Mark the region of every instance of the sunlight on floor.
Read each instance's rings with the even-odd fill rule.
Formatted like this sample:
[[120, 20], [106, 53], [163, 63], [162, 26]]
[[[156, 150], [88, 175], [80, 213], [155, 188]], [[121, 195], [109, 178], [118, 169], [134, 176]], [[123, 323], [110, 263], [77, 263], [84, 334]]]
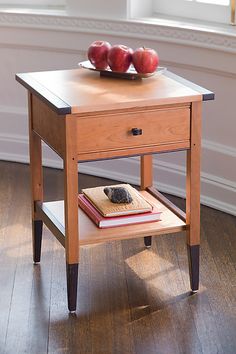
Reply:
[[[167, 260], [162, 258], [150, 250], [143, 250], [143, 251], [130, 257], [127, 259], [125, 261], [130, 268], [142, 279], [147, 279], [154, 276], [158, 277], [159, 272], [157, 272], [157, 268], [160, 264], [161, 261], [161, 271], [168, 271], [173, 270], [173, 264], [172, 264], [168, 261]], [[151, 267], [151, 266], [155, 262], [156, 266], [155, 267]]]
[[[155, 253], [151, 249], [145, 250], [132, 256], [125, 260], [125, 262], [134, 273], [141, 279], [145, 281], [147, 285], [157, 289], [161, 289], [163, 293], [163, 283], [165, 286], [165, 293], [171, 296], [175, 295], [179, 295], [183, 292], [185, 285], [183, 280], [182, 282], [182, 288], [179, 283], [177, 287], [175, 283], [172, 283], [172, 279], [177, 279], [177, 273], [175, 273], [180, 271], [176, 266], [164, 258]], [[181, 270], [181, 272], [184, 272], [184, 276], [189, 277], [188, 269], [185, 271]], [[201, 285], [201, 292], [207, 289]], [[167, 289], [166, 284], [169, 280], [169, 285]], [[179, 274], [180, 278], [181, 276], [180, 272]]]

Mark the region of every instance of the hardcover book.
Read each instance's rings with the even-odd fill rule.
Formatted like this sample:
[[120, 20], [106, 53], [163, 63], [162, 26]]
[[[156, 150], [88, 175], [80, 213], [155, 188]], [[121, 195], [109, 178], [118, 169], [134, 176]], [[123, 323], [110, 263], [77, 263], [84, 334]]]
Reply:
[[150, 222], [159, 221], [160, 219], [161, 211], [160, 213], [154, 205], [152, 211], [144, 213], [127, 215], [112, 217], [103, 217], [93, 205], [89, 201], [83, 194], [79, 194], [78, 198], [78, 202], [79, 206], [89, 217], [99, 228], [105, 228], [121, 226], [129, 225], [133, 224]]
[[147, 201], [144, 198], [137, 190], [128, 184], [121, 184], [117, 185], [113, 185], [112, 187], [123, 187], [127, 189], [131, 195], [133, 200], [130, 204], [125, 203], [117, 204], [110, 201], [103, 191], [106, 186], [102, 186], [91, 188], [83, 189], [82, 191], [85, 196], [102, 215], [102, 216], [106, 217], [119, 216], [123, 215], [143, 213], [152, 211], [152, 205]]

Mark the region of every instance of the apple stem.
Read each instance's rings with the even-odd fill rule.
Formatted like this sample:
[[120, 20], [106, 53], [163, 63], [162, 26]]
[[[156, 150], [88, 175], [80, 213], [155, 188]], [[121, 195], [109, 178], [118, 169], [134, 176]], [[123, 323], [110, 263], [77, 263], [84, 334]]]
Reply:
[[144, 45], [143, 47], [144, 51], [146, 49]]

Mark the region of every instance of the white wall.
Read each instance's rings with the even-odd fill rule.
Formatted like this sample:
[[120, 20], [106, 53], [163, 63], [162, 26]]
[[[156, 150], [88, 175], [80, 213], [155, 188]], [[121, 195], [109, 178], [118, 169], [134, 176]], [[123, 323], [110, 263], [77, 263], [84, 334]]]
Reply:
[[[236, 215], [236, 141], [235, 137], [236, 119], [235, 99], [236, 85], [236, 69], [235, 62], [236, 44], [234, 39], [230, 40], [224, 35], [219, 35], [172, 29], [149, 24], [139, 24], [134, 21], [124, 21], [70, 18], [57, 16], [23, 15], [0, 15], [0, 77], [1, 81], [0, 90], [0, 159], [12, 161], [28, 162], [27, 106], [25, 89], [16, 82], [14, 78], [15, 73], [22, 72], [70, 68], [75, 68], [78, 62], [85, 58], [88, 45], [94, 40], [102, 38], [113, 43], [123, 43], [134, 48], [144, 44], [154, 48], [158, 51], [161, 59], [161, 65], [167, 66], [171, 70], [203, 86], [212, 90], [216, 93], [216, 101], [204, 102], [203, 118], [202, 179], [202, 203]], [[154, 168], [155, 176], [155, 184], [163, 191], [167, 191], [173, 194], [184, 196], [185, 192], [185, 152], [180, 153], [156, 155]], [[79, 165], [79, 170], [88, 173], [138, 183], [139, 167], [137, 158], [125, 159], [85, 164]], [[44, 164], [48, 166], [61, 167], [61, 160], [45, 146], [44, 151]]]
[[74, 15], [76, 12], [80, 16], [86, 17], [103, 18], [126, 18], [127, 14], [127, 0], [112, 1], [102, 0], [97, 1], [91, 0], [67, 0], [67, 6], [69, 14]]

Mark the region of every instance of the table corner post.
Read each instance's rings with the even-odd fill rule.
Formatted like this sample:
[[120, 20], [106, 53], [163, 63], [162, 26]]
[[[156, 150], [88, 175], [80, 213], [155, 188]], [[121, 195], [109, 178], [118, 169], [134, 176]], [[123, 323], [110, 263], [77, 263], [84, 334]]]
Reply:
[[186, 209], [187, 239], [186, 237], [187, 246], [189, 269], [191, 291], [196, 292], [199, 288], [199, 269], [200, 247], [200, 171], [201, 149], [201, 130], [202, 108], [202, 104], [201, 100], [196, 102], [192, 102], [191, 107], [191, 127], [190, 148], [187, 152], [186, 194]]
[[41, 249], [42, 239], [43, 221], [37, 216], [36, 209], [36, 202], [43, 202], [43, 180], [42, 157], [42, 145], [41, 138], [34, 132], [33, 127], [33, 122], [36, 118], [37, 112], [33, 108], [33, 96], [31, 92], [28, 92], [28, 105], [29, 127], [29, 151], [30, 159], [31, 193], [31, 198], [32, 220], [32, 239], [33, 255], [33, 259], [34, 263], [39, 263], [41, 259]]
[[76, 310], [77, 298], [78, 273], [79, 263], [79, 242], [78, 197], [78, 174], [77, 151], [76, 120], [71, 116], [65, 116], [64, 142], [64, 195], [65, 228], [65, 240], [66, 262], [67, 290], [68, 304], [69, 312], [73, 312]]
[[[141, 187], [140, 185], [141, 190], [145, 190], [147, 187], [151, 187], [153, 184], [153, 158], [152, 154], [148, 154], [150, 155], [144, 155], [140, 157], [141, 161], [140, 162], [140, 171]], [[146, 248], [150, 248], [152, 243], [152, 236], [145, 236], [144, 239], [144, 244]]]

